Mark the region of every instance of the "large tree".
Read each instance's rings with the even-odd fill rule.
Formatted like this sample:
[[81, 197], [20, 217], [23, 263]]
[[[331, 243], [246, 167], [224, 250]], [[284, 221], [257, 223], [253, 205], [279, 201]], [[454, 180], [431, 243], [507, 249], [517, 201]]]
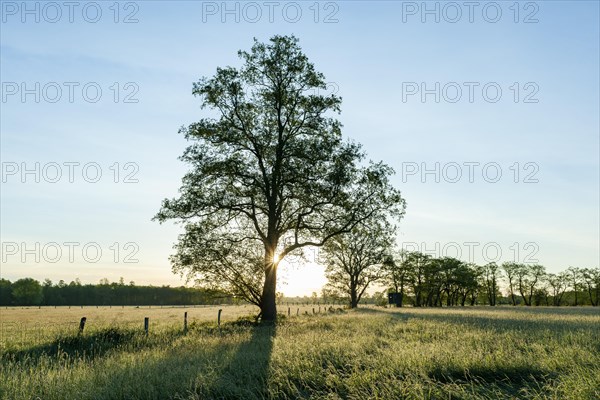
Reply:
[[250, 51], [238, 53], [243, 62], [241, 67], [218, 68], [214, 77], [203, 78], [193, 86], [193, 92], [213, 114], [180, 130], [191, 143], [181, 158], [191, 167], [184, 177], [179, 198], [165, 200], [156, 218], [161, 222], [172, 219], [182, 222], [186, 228], [175, 247], [176, 252], [172, 257], [174, 271], [198, 277], [200, 282], [232, 291], [259, 306], [263, 320], [274, 320], [276, 316], [276, 281], [279, 262], [289, 253], [297, 253], [309, 246], [322, 246], [338, 235], [349, 232], [357, 225], [383, 210], [400, 215], [404, 210], [404, 201], [390, 183], [391, 168], [381, 163], [367, 163], [360, 145], [341, 139], [341, 125], [331, 114], [340, 112], [341, 98], [335, 95], [322, 95], [326, 82], [324, 75], [316, 71], [293, 36], [275, 36], [267, 43], [255, 42]]

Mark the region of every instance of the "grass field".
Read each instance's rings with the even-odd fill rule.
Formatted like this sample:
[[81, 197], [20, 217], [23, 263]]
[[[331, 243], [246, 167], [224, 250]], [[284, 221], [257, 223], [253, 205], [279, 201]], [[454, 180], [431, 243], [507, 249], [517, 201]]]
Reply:
[[[257, 326], [242, 317], [256, 311], [249, 306], [223, 306], [222, 328], [216, 326], [217, 307], [191, 308], [93, 308], [1, 309], [0, 397], [4, 399], [259, 399], [296, 398], [329, 399], [600, 399], [600, 310], [591, 308], [486, 308], [402, 309], [365, 308], [353, 311], [312, 314], [312, 306], [302, 308], [300, 314], [308, 310], [310, 315], [295, 316], [295, 306], [291, 318], [283, 318], [274, 326]], [[89, 319], [84, 334], [77, 337], [78, 321], [83, 315]], [[186, 335], [182, 332], [183, 311], [189, 312], [190, 328]], [[142, 327], [145, 316], [150, 317], [150, 334], [145, 337]], [[287, 313], [287, 306], [279, 309]]]

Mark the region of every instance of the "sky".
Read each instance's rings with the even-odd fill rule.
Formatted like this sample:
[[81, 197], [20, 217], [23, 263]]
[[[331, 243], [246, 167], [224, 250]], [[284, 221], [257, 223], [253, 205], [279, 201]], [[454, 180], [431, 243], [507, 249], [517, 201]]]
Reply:
[[[182, 285], [186, 280], [172, 273], [168, 258], [181, 227], [151, 221], [164, 198], [175, 197], [187, 167], [177, 159], [187, 145], [177, 129], [208, 115], [191, 93], [192, 83], [226, 65], [241, 66], [237, 51], [250, 49], [254, 37], [264, 42], [276, 34], [295, 34], [308, 57], [326, 77], [328, 89], [342, 97], [343, 136], [361, 143], [371, 160], [383, 160], [397, 171], [393, 181], [407, 201], [406, 215], [399, 225], [398, 242], [403, 248], [480, 263], [511, 261], [543, 264], [552, 273], [571, 266], [594, 267], [600, 264], [599, 1], [477, 2], [327, 1], [289, 2], [115, 1], [71, 2], [1, 1], [0, 50], [1, 111], [0, 116], [2, 179], [0, 198], [2, 257], [0, 277], [12, 280], [27, 277], [97, 282], [102, 278], [157, 285]], [[282, 262], [280, 288], [288, 296], [309, 295], [326, 283], [316, 249], [304, 264], [293, 259]]]

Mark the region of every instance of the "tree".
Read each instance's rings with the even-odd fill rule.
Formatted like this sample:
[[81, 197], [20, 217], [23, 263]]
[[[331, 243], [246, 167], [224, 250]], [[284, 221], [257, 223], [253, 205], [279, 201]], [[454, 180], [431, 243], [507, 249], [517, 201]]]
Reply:
[[280, 292], [277, 292], [276, 295], [277, 304], [281, 305], [282, 304], [283, 304], [284, 297], [284, 293]]
[[181, 158], [192, 167], [184, 177], [178, 198], [164, 201], [155, 219], [161, 222], [173, 219], [184, 223], [185, 230], [175, 247], [176, 252], [171, 258], [174, 271], [200, 277], [201, 282], [233, 290], [260, 307], [263, 320], [274, 320], [276, 316], [276, 281], [278, 264], [285, 256], [310, 246], [323, 246], [334, 237], [347, 232], [379, 211], [400, 215], [404, 212], [404, 200], [388, 181], [393, 170], [383, 163], [365, 163], [365, 155], [360, 145], [342, 140], [340, 123], [329, 114], [340, 111], [341, 97], [319, 95], [317, 89], [326, 89], [325, 76], [315, 70], [293, 36], [274, 36], [269, 43], [255, 42], [250, 52], [238, 52], [244, 63], [239, 70], [233, 67], [219, 68], [212, 78], [203, 78], [193, 86], [193, 94], [201, 98], [203, 106], [215, 110], [216, 118], [205, 118], [180, 130], [191, 143]]
[[332, 303], [336, 304], [341, 303], [342, 299], [336, 291], [326, 286], [324, 286], [321, 292], [321, 296], [326, 304], [328, 303]]
[[498, 285], [498, 281], [501, 276], [501, 271], [499, 266], [495, 262], [491, 262], [483, 266], [482, 271], [483, 285], [485, 289], [488, 302], [490, 306], [495, 306], [497, 302]]
[[404, 249], [396, 251], [386, 257], [382, 265], [383, 271], [387, 283], [393, 288], [394, 292], [399, 294], [396, 306], [401, 308], [403, 305], [403, 301], [408, 285], [412, 278], [411, 270], [409, 265], [406, 261], [407, 253]]
[[45, 305], [49, 305], [54, 304], [57, 302], [56, 295], [57, 291], [55, 287], [54, 288], [53, 283], [50, 279], [46, 278], [42, 284], [42, 288], [43, 304]]
[[13, 300], [12, 295], [12, 286], [10, 281], [2, 278], [0, 278], [0, 305], [2, 306], [6, 306], [11, 305]]
[[378, 291], [373, 294], [372, 298], [375, 305], [381, 307], [386, 307], [387, 305], [387, 297], [384, 292], [380, 292]]
[[43, 296], [42, 287], [38, 281], [31, 278], [25, 278], [15, 281], [12, 285], [12, 295], [17, 305], [38, 305], [42, 302]]
[[316, 304], [317, 304], [318, 300], [318, 296], [317, 292], [315, 292], [313, 291], [311, 295], [311, 300], [313, 305]]
[[479, 286], [478, 282], [479, 278], [480, 270], [476, 265], [462, 262], [460, 263], [455, 271], [455, 275], [457, 290], [460, 297], [460, 303], [463, 307], [468, 297], [472, 306], [476, 304], [479, 291]]
[[546, 281], [550, 287], [551, 291], [552, 301], [554, 306], [560, 306], [562, 298], [568, 286], [568, 276], [564, 271], [558, 274], [550, 273], [546, 275]]
[[516, 307], [516, 302], [515, 289], [517, 273], [520, 267], [519, 264], [512, 262], [506, 262], [501, 265], [506, 275], [508, 282], [508, 287], [512, 305]]
[[581, 272], [582, 279], [587, 289], [591, 305], [594, 306], [598, 306], [600, 303], [600, 268], [584, 268]]
[[383, 278], [383, 265], [393, 240], [394, 229], [384, 220], [379, 220], [378, 216], [357, 226], [349, 233], [336, 236], [324, 246], [324, 254], [326, 262], [326, 276], [329, 281], [328, 285], [340, 293], [346, 295], [349, 300], [350, 308], [356, 308], [367, 288], [373, 283]]
[[412, 279], [410, 283], [412, 291], [415, 297], [414, 304], [417, 308], [423, 305], [422, 299], [425, 288], [426, 278], [425, 272], [432, 261], [430, 256], [417, 251], [408, 253], [405, 261], [408, 267], [412, 272], [411, 277]]
[[577, 306], [578, 304], [578, 293], [582, 284], [582, 272], [580, 268], [569, 267], [566, 271], [571, 287], [574, 291], [575, 301], [574, 305]]
[[545, 275], [545, 268], [541, 265], [537, 265], [517, 264], [516, 270], [515, 270], [518, 288], [521, 295], [526, 306], [532, 306], [532, 298], [537, 287], [538, 282], [542, 280]]
[[443, 298], [443, 293], [447, 293], [447, 305], [451, 305], [454, 293], [453, 288], [449, 287], [453, 284], [452, 273], [453, 273], [451, 265], [447, 265], [445, 260], [438, 258], [431, 258], [429, 262], [424, 265], [423, 284], [423, 296], [425, 300], [424, 303], [425, 306], [442, 306]]

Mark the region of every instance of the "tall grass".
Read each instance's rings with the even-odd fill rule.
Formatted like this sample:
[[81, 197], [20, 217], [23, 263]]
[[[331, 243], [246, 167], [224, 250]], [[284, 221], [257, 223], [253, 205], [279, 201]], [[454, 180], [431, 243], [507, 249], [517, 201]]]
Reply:
[[275, 399], [283, 398], [348, 399], [598, 399], [600, 393], [600, 313], [592, 308], [554, 309], [415, 309], [395, 310], [370, 308], [356, 311], [284, 318], [274, 326], [255, 325], [248, 320], [227, 321], [218, 329], [213, 322], [195, 322], [185, 335], [179, 326], [161, 324], [146, 337], [140, 329], [105, 325], [93, 327], [83, 335], [61, 334], [41, 344], [4, 348], [1, 353], [0, 396], [6, 399]]

